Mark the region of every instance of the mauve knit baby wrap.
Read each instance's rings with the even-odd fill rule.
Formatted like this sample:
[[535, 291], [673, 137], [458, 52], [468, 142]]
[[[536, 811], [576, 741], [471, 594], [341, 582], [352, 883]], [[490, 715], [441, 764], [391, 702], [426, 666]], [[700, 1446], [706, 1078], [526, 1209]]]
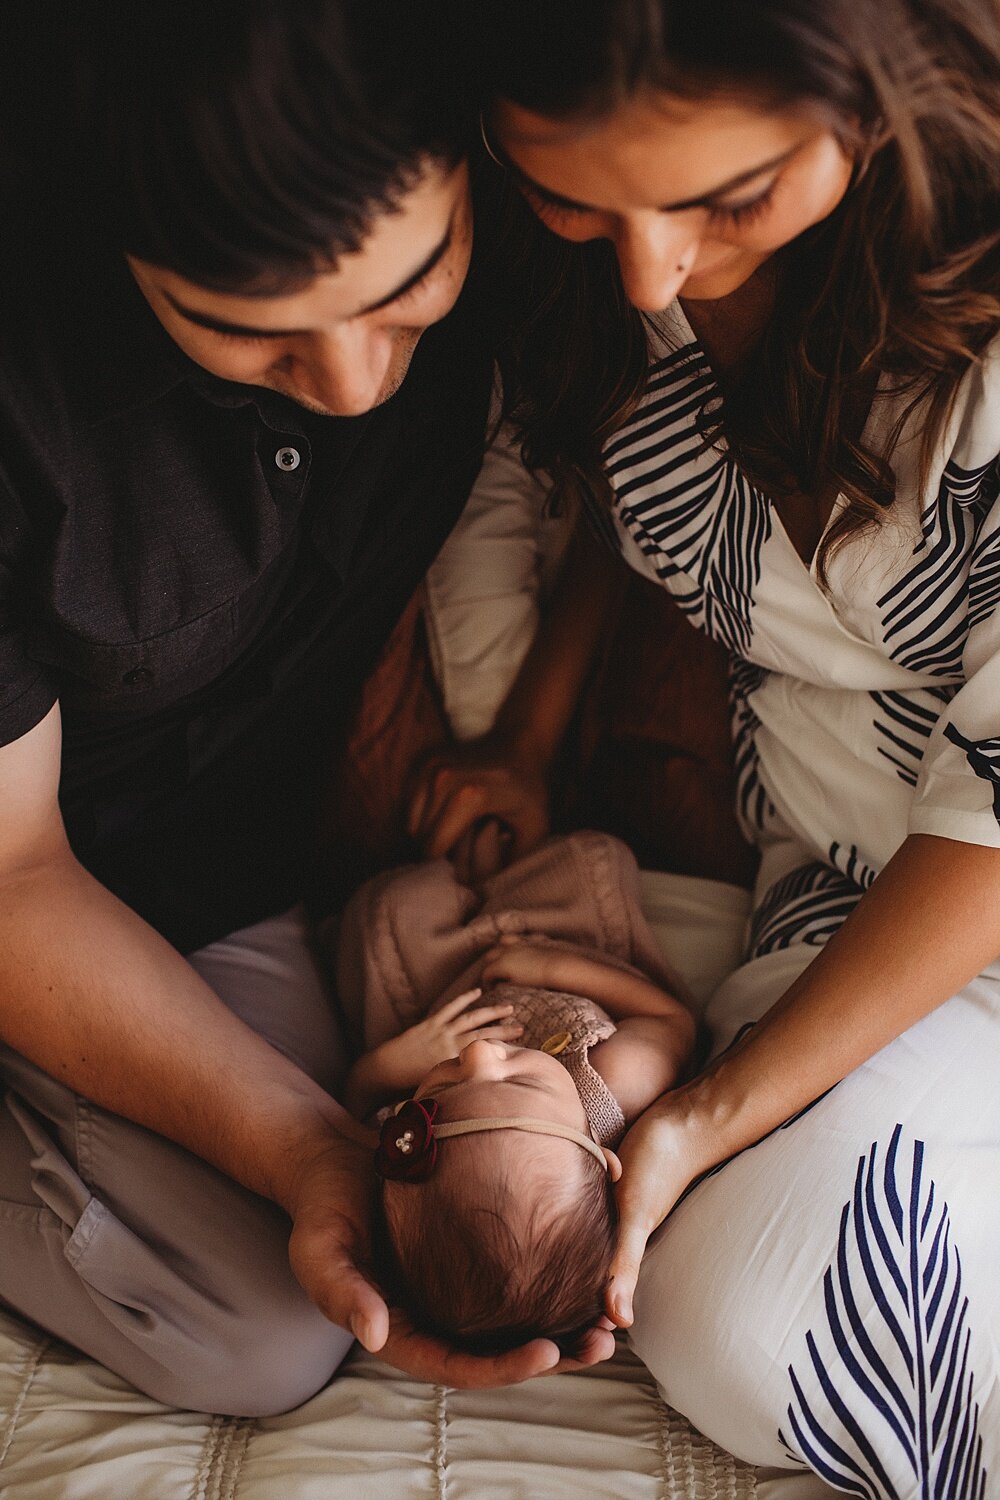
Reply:
[[[328, 928], [323, 940], [336, 943], [337, 989], [351, 1041], [361, 1051], [373, 1048], [464, 991], [478, 986], [485, 956], [503, 934], [537, 933], [575, 947], [582, 953], [640, 973], [683, 999], [683, 987], [671, 972], [642, 913], [635, 859], [621, 842], [603, 833], [583, 832], [551, 839], [474, 890], [459, 883], [448, 860], [407, 867], [375, 877], [355, 894], [341, 917], [338, 934]], [[620, 1134], [623, 1122], [613, 1099], [586, 1060], [587, 1047], [613, 1033], [613, 1022], [588, 999], [503, 985], [518, 1010], [535, 1006], [524, 997], [543, 994], [560, 1007], [532, 1021], [523, 1044], [538, 1045], [556, 1031], [571, 1032], [569, 1067], [585, 1105], [607, 1113], [599, 1128]], [[571, 1024], [565, 1006], [579, 1007]]]

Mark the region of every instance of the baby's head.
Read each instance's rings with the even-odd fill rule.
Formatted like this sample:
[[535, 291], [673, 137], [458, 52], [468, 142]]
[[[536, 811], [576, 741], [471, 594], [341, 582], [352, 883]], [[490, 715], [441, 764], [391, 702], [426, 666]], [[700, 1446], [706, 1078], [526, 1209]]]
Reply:
[[[592, 1146], [587, 1118], [571, 1076], [557, 1060], [538, 1050], [479, 1040], [429, 1073], [414, 1095], [419, 1102], [436, 1101], [435, 1125], [447, 1127], [462, 1121], [510, 1120], [510, 1127], [437, 1136], [434, 1170], [422, 1181], [386, 1180], [382, 1192], [381, 1272], [391, 1298], [406, 1308], [418, 1325], [478, 1353], [497, 1352], [538, 1336], [552, 1337], [568, 1350], [603, 1311], [603, 1295], [613, 1250], [616, 1219], [611, 1172], [600, 1147]], [[540, 1132], [541, 1122], [569, 1132], [569, 1137]]]

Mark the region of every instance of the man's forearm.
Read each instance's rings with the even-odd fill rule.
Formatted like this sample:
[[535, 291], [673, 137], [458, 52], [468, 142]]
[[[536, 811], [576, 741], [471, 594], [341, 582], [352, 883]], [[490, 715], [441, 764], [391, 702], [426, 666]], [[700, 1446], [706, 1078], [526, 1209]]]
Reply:
[[0, 884], [0, 1038], [36, 1065], [96, 1103], [174, 1140], [252, 1189], [289, 1207], [297, 1175], [310, 1153], [342, 1125], [354, 1136], [357, 1129], [344, 1110], [293, 1064], [231, 1013], [179, 953], [66, 855], [16, 872]]
[[674, 1101], [689, 1106], [693, 1130], [709, 1145], [710, 1165], [755, 1142], [811, 1102], [954, 994], [1000, 954], [1000, 850], [922, 835], [907, 840], [841, 928], [798, 979], [737, 1046], [721, 1056]]

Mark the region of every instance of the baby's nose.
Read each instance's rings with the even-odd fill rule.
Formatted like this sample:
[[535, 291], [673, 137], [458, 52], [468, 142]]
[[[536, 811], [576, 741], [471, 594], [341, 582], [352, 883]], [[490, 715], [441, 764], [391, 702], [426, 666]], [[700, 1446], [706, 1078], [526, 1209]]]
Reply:
[[508, 1053], [505, 1043], [480, 1038], [470, 1043], [459, 1053], [459, 1061], [463, 1074], [469, 1077], [484, 1078], [500, 1076], [504, 1072]]

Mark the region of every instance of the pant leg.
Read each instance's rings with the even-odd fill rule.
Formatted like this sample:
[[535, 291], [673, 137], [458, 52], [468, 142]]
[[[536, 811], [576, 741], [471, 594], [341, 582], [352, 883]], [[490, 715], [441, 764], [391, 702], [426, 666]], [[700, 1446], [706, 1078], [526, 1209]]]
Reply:
[[[979, 1500], [1000, 1492], [1000, 1287], [996, 1271], [1000, 1222], [1000, 982], [985, 975], [880, 1052], [804, 1113], [709, 1176], [681, 1203], [651, 1244], [639, 1282], [633, 1343], [658, 1379], [666, 1399], [717, 1442], [757, 1465], [811, 1469], [834, 1490], [882, 1500]], [[816, 953], [798, 944], [754, 959], [724, 984], [709, 1007], [710, 1021], [727, 1038], [765, 1011]]]
[[[7, 1089], [0, 1111], [0, 1297], [12, 1310], [79, 1348], [166, 1405], [253, 1416], [296, 1406], [325, 1384], [351, 1345], [350, 1334], [328, 1322], [302, 1291], [287, 1265], [288, 1220], [281, 1210], [168, 1140], [88, 1103], [8, 1049], [0, 1049], [0, 1085]], [[263, 922], [208, 947], [190, 960], [226, 1004], [324, 1085], [334, 1090], [344, 1072], [344, 1057], [337, 1024], [309, 949], [302, 919], [292, 913]]]

